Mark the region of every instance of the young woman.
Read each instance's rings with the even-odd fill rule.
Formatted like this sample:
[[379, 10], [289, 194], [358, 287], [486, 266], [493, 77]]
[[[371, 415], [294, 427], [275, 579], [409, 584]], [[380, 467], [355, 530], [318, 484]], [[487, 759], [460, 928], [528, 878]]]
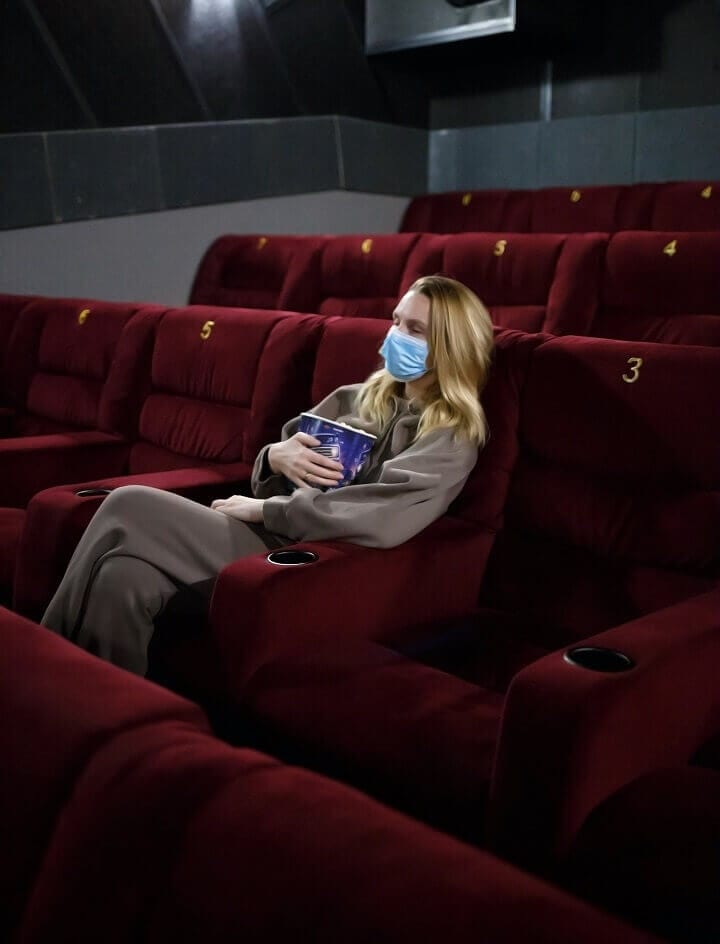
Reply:
[[405, 541], [443, 514], [464, 485], [487, 434], [485, 417], [477, 395], [486, 382], [492, 357], [493, 333], [489, 315], [477, 296], [460, 283], [439, 275], [417, 280], [396, 306], [392, 325], [379, 351], [386, 364], [363, 384], [339, 388], [312, 410], [319, 416], [344, 422], [377, 435], [377, 442], [352, 485], [325, 492], [342, 478], [341, 465], [311, 450], [319, 441], [297, 430], [299, 417], [285, 424], [280, 442], [266, 446], [257, 456], [252, 475], [253, 498], [239, 495], [213, 502], [211, 508], [170, 493], [143, 486], [125, 486], [111, 493], [91, 521], [43, 618], [43, 624], [103, 658], [139, 674], [145, 674], [153, 621], [180, 588], [207, 582], [234, 559], [300, 540], [342, 539], [371, 547], [390, 547]]

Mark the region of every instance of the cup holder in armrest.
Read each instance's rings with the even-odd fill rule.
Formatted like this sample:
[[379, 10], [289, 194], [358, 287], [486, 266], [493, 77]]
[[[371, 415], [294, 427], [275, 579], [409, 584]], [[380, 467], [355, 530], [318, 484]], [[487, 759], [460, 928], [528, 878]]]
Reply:
[[103, 488], [100, 487], [96, 488], [81, 489], [74, 494], [79, 497], [87, 497], [106, 496], [112, 492], [112, 488]]
[[302, 550], [276, 550], [267, 555], [266, 559], [273, 564], [285, 566], [294, 566], [312, 563], [318, 560], [319, 556], [315, 552]]
[[617, 673], [632, 669], [635, 664], [631, 658], [620, 651], [601, 647], [581, 646], [567, 650], [564, 655], [564, 659], [571, 664], [590, 670], [607, 673]]

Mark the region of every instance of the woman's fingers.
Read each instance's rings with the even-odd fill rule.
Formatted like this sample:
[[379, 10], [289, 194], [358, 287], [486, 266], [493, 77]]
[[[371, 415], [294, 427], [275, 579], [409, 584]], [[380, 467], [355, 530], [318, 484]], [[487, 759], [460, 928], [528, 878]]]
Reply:
[[292, 438], [304, 446], [309, 447], [317, 447], [322, 443], [314, 437], [304, 432], [297, 432]]

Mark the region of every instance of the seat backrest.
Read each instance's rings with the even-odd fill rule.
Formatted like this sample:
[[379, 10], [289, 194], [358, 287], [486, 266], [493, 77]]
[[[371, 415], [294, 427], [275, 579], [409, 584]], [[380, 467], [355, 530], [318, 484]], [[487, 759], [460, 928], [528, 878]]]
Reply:
[[437, 233], [481, 232], [528, 232], [530, 228], [531, 191], [497, 189], [448, 192], [417, 196], [411, 200], [405, 212], [400, 228], [400, 232]]
[[[36, 296], [5, 294], [0, 294], [0, 368], [2, 367], [10, 337], [16, 321], [21, 311], [31, 302], [36, 300]], [[2, 371], [0, 371], [0, 386], [2, 383]], [[0, 396], [3, 391], [0, 387]]]
[[142, 306], [81, 299], [38, 299], [24, 306], [17, 319], [6, 354], [5, 383], [9, 402], [17, 411], [16, 432], [21, 435], [29, 435], [98, 428], [102, 396], [122, 333], [131, 319]]
[[4, 674], [0, 691], [0, 711], [5, 722], [0, 728], [0, 753], [5, 760], [0, 789], [0, 939], [9, 940], [11, 927], [18, 921], [35, 881], [65, 804], [88, 758], [119, 731], [139, 731], [146, 725], [172, 722], [205, 729], [209, 726], [199, 708], [158, 687], [150, 685], [86, 653], [56, 635], [4, 610], [0, 610], [0, 639], [4, 661], [14, 669]]
[[197, 270], [190, 295], [190, 304], [300, 311], [312, 311], [319, 298], [320, 250], [324, 241], [322, 237], [312, 236], [252, 235], [237, 235], [229, 234], [216, 239], [207, 250]]
[[720, 233], [683, 233], [671, 232], [626, 232], [614, 234], [608, 245], [602, 283], [599, 310], [589, 332], [595, 336], [680, 344], [720, 345]]
[[476, 464], [461, 493], [449, 508], [449, 513], [497, 533], [502, 527], [510, 479], [519, 453], [519, 421], [521, 401], [531, 358], [535, 349], [547, 341], [549, 336], [496, 328], [494, 359], [488, 382], [481, 395], [481, 401], [486, 417], [489, 435]]
[[404, 292], [417, 277], [438, 272], [461, 281], [476, 293], [489, 309], [494, 325], [531, 332], [544, 331], [555, 334], [585, 333], [594, 319], [598, 300], [601, 269], [608, 238], [602, 234], [563, 235], [475, 233], [454, 235], [422, 237], [410, 256], [402, 282]]
[[0, 646], [13, 669], [0, 690], [2, 757], [12, 758], [0, 781], [0, 929], [4, 941], [196, 941], [211, 942], [300, 939], [321, 942], [448, 940], [460, 944], [478, 941], [478, 926], [487, 940], [517, 944], [605, 944], [650, 944], [649, 940], [512, 866], [424, 826], [343, 785], [247, 749], [236, 749], [212, 737], [200, 709], [166, 690], [109, 665], [42, 629], [5, 611], [0, 614]]
[[390, 316], [397, 302], [403, 273], [411, 250], [419, 238], [417, 234], [403, 233], [386, 235], [358, 235], [329, 237], [323, 248], [321, 258], [320, 302], [316, 310], [322, 314], [331, 316], [366, 317], [386, 318]]
[[650, 229], [662, 231], [720, 231], [720, 181], [691, 181], [658, 185], [651, 218]]
[[720, 578], [720, 438], [715, 435], [720, 388], [720, 351], [713, 349], [571, 337], [550, 339], [533, 353], [523, 394], [519, 424], [520, 450], [507, 499], [504, 530], [495, 543], [483, 593], [483, 603], [519, 617], [531, 641], [551, 650], [709, 589]]
[[277, 437], [284, 421], [309, 406], [313, 367], [323, 319], [317, 316], [270, 311], [193, 306], [167, 311], [158, 326], [152, 359], [151, 388], [143, 404], [139, 425], [139, 441], [132, 446], [129, 473], [161, 471], [207, 464], [251, 464], [260, 448]]
[[553, 187], [539, 189], [533, 193], [530, 231], [536, 233], [614, 232], [623, 229], [649, 229], [655, 185], [647, 184], [625, 186]]
[[382, 366], [383, 362], [378, 352], [384, 338], [390, 326], [390, 322], [372, 318], [326, 318], [317, 352], [312, 385], [312, 403], [317, 404], [340, 386], [362, 382], [375, 370]]

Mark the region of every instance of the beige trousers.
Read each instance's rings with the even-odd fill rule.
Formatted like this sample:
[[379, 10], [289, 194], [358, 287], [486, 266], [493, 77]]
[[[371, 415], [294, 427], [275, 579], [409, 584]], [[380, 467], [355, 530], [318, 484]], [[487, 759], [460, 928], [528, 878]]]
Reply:
[[237, 558], [257, 553], [281, 543], [244, 523], [185, 498], [158, 489], [132, 485], [116, 489], [104, 500], [75, 550], [62, 581], [42, 619], [42, 624], [108, 661], [143, 676], [147, 671], [147, 649], [154, 630], [154, 620], [177, 590], [215, 578], [222, 568]]

